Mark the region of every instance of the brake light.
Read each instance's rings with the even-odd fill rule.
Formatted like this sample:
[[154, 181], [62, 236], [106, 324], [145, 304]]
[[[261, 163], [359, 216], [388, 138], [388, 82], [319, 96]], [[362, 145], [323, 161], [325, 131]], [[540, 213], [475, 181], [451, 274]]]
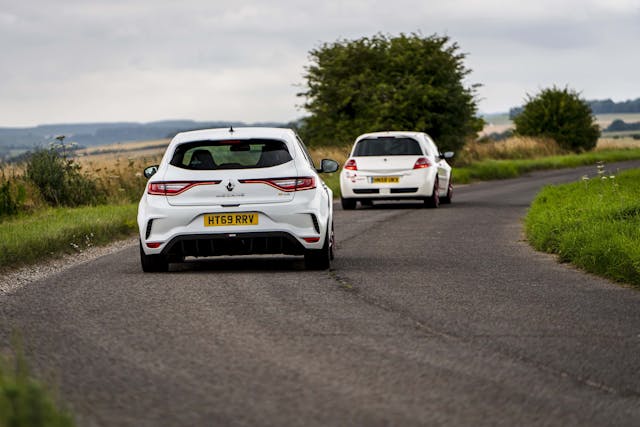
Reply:
[[423, 157], [421, 157], [417, 159], [414, 165], [413, 169], [418, 169], [427, 168], [431, 166], [427, 158]]
[[315, 179], [312, 177], [294, 177], [290, 178], [282, 178], [260, 179], [249, 179], [239, 180], [240, 183], [260, 183], [268, 185], [285, 192], [290, 192], [306, 190], [316, 188]]
[[308, 243], [315, 243], [319, 241], [320, 239], [320, 237], [304, 237], [303, 240]]
[[349, 170], [354, 170], [354, 171], [358, 170], [357, 165], [355, 159], [350, 159], [345, 163], [344, 168], [344, 169]]
[[149, 182], [148, 187], [147, 193], [151, 195], [159, 195], [172, 196], [180, 194], [189, 189], [195, 186], [204, 185], [213, 185], [218, 184], [222, 181], [208, 181], [186, 182], [178, 182], [171, 181], [167, 182]]
[[147, 247], [154, 249], [160, 247], [162, 243], [163, 242], [148, 242], [146, 243]]

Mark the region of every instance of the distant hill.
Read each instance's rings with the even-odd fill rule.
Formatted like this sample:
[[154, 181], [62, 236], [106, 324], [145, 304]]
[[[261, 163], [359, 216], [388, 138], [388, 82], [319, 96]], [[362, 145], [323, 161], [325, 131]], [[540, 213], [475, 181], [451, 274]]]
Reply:
[[58, 124], [43, 125], [27, 128], [0, 128], [0, 159], [6, 159], [34, 147], [45, 146], [54, 140], [56, 136], [62, 135], [66, 137], [65, 141], [77, 143], [80, 147], [86, 147], [123, 142], [137, 141], [170, 138], [182, 131], [233, 126], [237, 127], [246, 126], [262, 126], [285, 127], [290, 125], [283, 123], [262, 123], [248, 124], [241, 122], [218, 121], [204, 122], [199, 122], [188, 120], [168, 120], [146, 123], [125, 122], [111, 123]]
[[[620, 113], [618, 114], [631, 113], [640, 113], [640, 98], [633, 100], [628, 100], [620, 102], [615, 102], [610, 99], [600, 100], [593, 100], [587, 101], [592, 110], [593, 114], [613, 114]], [[509, 116], [512, 119], [522, 111], [523, 107], [519, 106], [510, 109]]]

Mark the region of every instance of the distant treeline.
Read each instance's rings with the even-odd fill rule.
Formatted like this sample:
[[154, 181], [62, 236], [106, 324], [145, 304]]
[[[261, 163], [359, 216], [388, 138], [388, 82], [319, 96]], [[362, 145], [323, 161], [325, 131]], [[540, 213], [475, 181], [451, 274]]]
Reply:
[[640, 131], [640, 122], [628, 123], [620, 119], [616, 119], [604, 130], [607, 132], [623, 132], [636, 131]]
[[[172, 120], [147, 123], [124, 122], [114, 123], [65, 124], [43, 125], [27, 128], [0, 128], [0, 160], [12, 159], [35, 147], [45, 147], [60, 135], [64, 135], [66, 143], [73, 143], [83, 147], [88, 147], [122, 142], [137, 141], [171, 138], [179, 132], [192, 130], [233, 126], [238, 127], [250, 125], [242, 122], [226, 122], [222, 121], [200, 122], [185, 120]], [[294, 124], [276, 123], [257, 123], [249, 126], [260, 126], [289, 127]]]
[[[619, 102], [615, 102], [610, 99], [602, 100], [595, 100], [587, 101], [592, 110], [593, 114], [611, 114], [636, 113], [640, 113], [640, 98], [636, 98], [638, 99]], [[523, 110], [523, 106], [511, 108], [509, 112], [509, 116], [512, 120], [516, 116]]]

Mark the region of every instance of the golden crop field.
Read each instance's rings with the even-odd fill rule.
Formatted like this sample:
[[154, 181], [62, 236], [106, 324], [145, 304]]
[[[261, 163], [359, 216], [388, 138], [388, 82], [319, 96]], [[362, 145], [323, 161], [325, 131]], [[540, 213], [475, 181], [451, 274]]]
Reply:
[[[159, 163], [169, 140], [156, 140], [107, 145], [78, 151], [75, 160], [81, 165], [84, 172], [89, 174], [98, 176], [126, 174], [141, 174], [142, 170], [147, 166]], [[554, 141], [542, 139], [515, 136], [502, 141], [492, 142], [469, 142], [456, 156], [459, 165], [488, 158], [499, 159], [513, 159], [532, 158], [564, 154]], [[317, 166], [323, 158], [333, 159], [344, 165], [351, 149], [351, 145], [343, 147], [328, 147], [312, 148], [309, 150]], [[640, 148], [640, 141], [632, 138], [600, 138], [595, 151], [618, 149], [629, 149]]]
[[[485, 136], [494, 133], [502, 133], [510, 129], [513, 129], [513, 123], [509, 118], [508, 114], [490, 115], [486, 117], [486, 123], [479, 136]], [[614, 113], [612, 114], [600, 114], [596, 115], [596, 123], [604, 130], [615, 120], [622, 120], [627, 123], [635, 123], [640, 122], [640, 113]]]

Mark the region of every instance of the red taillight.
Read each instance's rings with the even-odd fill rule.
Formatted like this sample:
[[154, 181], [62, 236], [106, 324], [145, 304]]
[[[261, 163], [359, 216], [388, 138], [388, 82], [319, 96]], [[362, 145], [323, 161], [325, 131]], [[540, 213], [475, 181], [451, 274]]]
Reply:
[[173, 182], [150, 182], [148, 185], [148, 194], [154, 195], [158, 195], [173, 196], [181, 193], [195, 186], [202, 185], [213, 185], [218, 184], [222, 181], [209, 181], [187, 182]]
[[162, 243], [163, 242], [148, 242], [146, 243], [147, 247], [154, 249], [160, 247]]
[[315, 243], [319, 241], [320, 239], [320, 237], [306, 237], [302, 239], [304, 240], [308, 243]]
[[427, 168], [431, 166], [427, 158], [423, 157], [421, 157], [417, 159], [414, 165], [413, 169], [416, 169]]
[[289, 192], [307, 190], [316, 188], [314, 177], [294, 177], [292, 178], [283, 178], [261, 179], [251, 179], [239, 180], [240, 183], [260, 183], [268, 185], [285, 192]]
[[344, 169], [349, 170], [358, 170], [357, 165], [355, 159], [350, 159], [345, 163], [344, 168]]

